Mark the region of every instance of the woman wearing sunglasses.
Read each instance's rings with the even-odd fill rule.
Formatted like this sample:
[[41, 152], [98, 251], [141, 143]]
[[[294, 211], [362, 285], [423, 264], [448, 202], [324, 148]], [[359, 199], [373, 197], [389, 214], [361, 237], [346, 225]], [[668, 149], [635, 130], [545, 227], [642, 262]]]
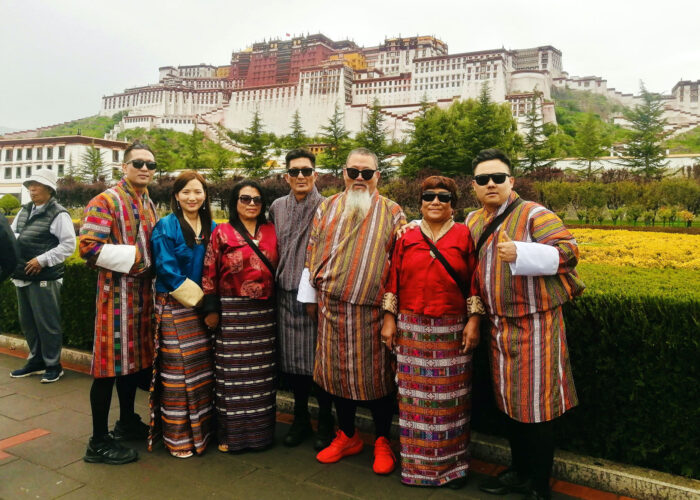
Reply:
[[447, 177], [433, 176], [423, 180], [421, 202], [422, 221], [419, 226], [408, 230], [395, 246], [383, 307], [385, 311], [382, 337], [388, 349], [394, 347], [397, 357], [397, 367], [401, 453], [401, 481], [407, 485], [463, 487], [470, 463], [467, 452], [470, 433], [471, 352], [479, 340], [479, 323], [483, 308], [472, 277], [476, 264], [473, 242], [467, 227], [451, 220], [457, 200], [455, 182]]
[[160, 220], [154, 229], [151, 240], [156, 270], [156, 314], [154, 376], [150, 395], [151, 425], [148, 443], [150, 451], [156, 437], [162, 432], [164, 444], [174, 457], [187, 458], [204, 452], [212, 433], [214, 370], [211, 333], [206, 328], [201, 310], [197, 308], [203, 297], [201, 286], [204, 255], [210, 236], [215, 225], [212, 220], [206, 181], [199, 173], [189, 170], [181, 173], [175, 180], [171, 197], [171, 214]]
[[275, 348], [276, 338], [276, 318], [274, 302], [275, 268], [278, 262], [277, 241], [274, 226], [265, 219], [266, 202], [259, 183], [252, 180], [243, 180], [234, 186], [229, 203], [229, 222], [215, 227], [205, 258], [203, 280], [205, 322], [209, 328], [215, 329], [215, 353], [217, 429], [220, 452], [248, 449], [264, 449], [272, 444], [275, 420], [276, 380]]

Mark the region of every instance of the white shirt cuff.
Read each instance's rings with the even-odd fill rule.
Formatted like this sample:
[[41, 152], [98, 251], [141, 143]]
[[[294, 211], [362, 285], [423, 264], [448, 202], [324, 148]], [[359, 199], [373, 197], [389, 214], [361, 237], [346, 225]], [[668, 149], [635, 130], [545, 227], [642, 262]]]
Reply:
[[97, 258], [96, 265], [103, 268], [122, 273], [126, 273], [131, 269], [135, 262], [136, 256], [136, 247], [133, 245], [124, 245], [104, 244]]
[[310, 280], [310, 273], [308, 268], [304, 268], [303, 270], [298, 288], [297, 301], [303, 303], [316, 303], [317, 299], [316, 295], [317, 295], [316, 289], [311, 285]]
[[539, 243], [515, 241], [517, 253], [516, 261], [509, 263], [512, 275], [517, 276], [543, 276], [556, 274], [559, 266], [559, 252], [555, 247], [548, 245]]

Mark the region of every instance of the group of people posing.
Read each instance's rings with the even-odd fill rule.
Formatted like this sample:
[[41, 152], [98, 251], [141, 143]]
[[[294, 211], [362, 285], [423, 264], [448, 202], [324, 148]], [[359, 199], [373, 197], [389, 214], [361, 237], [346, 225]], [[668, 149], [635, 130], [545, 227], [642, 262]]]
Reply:
[[[521, 492], [530, 498], [550, 498], [549, 479], [554, 454], [553, 420], [578, 403], [569, 362], [561, 304], [582, 292], [583, 286], [575, 271], [578, 255], [576, 242], [557, 216], [537, 203], [522, 200], [514, 190], [509, 157], [497, 149], [484, 150], [475, 158], [473, 187], [483, 207], [468, 215], [465, 225], [452, 220], [458, 194], [454, 180], [438, 175], [421, 182], [421, 220], [408, 224], [400, 206], [380, 194], [377, 156], [362, 147], [349, 152], [343, 172], [345, 190], [326, 199], [316, 189], [315, 155], [301, 148], [287, 153], [285, 177], [291, 192], [270, 205], [259, 183], [247, 179], [236, 184], [230, 196], [228, 223], [213, 222], [206, 180], [196, 171], [184, 171], [173, 182], [171, 214], [159, 220], [147, 189], [158, 164], [148, 146], [135, 142], [125, 151], [122, 181], [94, 198], [86, 208], [79, 239], [80, 254], [98, 273], [91, 402], [94, 428], [84, 460], [118, 465], [136, 460], [139, 454], [121, 442], [146, 438], [150, 450], [159, 437], [173, 457], [186, 458], [203, 453], [212, 440], [221, 452], [265, 449], [273, 444], [279, 375], [294, 393], [294, 419], [283, 444], [294, 447], [313, 435], [308, 404], [312, 392], [318, 400], [318, 425], [314, 444], [319, 462], [332, 463], [362, 451], [364, 444], [354, 426], [357, 406], [369, 408], [375, 427], [373, 471], [389, 475], [398, 463], [390, 444], [393, 413], [398, 398], [401, 481], [407, 485], [462, 487], [469, 469], [472, 352], [480, 340], [480, 321], [490, 321], [488, 344], [495, 400], [505, 415], [512, 454], [511, 468], [479, 485], [485, 491], [497, 494]], [[151, 424], [143, 423], [133, 409], [137, 387], [150, 387]], [[112, 432], [108, 430], [108, 413], [115, 382], [121, 414]], [[38, 365], [29, 358], [25, 372], [34, 373]]]

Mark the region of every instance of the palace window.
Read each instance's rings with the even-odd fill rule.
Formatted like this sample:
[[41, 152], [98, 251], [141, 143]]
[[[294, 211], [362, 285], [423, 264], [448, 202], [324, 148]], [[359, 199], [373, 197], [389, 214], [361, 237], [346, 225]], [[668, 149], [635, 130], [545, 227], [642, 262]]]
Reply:
[[59, 164], [58, 167], [58, 176], [63, 176], [64, 174], [64, 166], [63, 164]]
[[41, 147], [37, 147], [36, 152], [36, 159], [38, 160], [42, 160], [42, 156], [43, 148]]
[[49, 146], [48, 148], [47, 146], [47, 152], [46, 159], [49, 160], [53, 159], [53, 147]]
[[16, 156], [15, 160], [21, 160], [22, 158], [22, 151], [21, 149], [17, 149], [16, 152]]
[[117, 150], [113, 150], [113, 162], [118, 163], [119, 161], [119, 151]]
[[31, 148], [27, 148], [25, 154], [26, 160], [31, 160], [32, 158], [32, 150]]
[[13, 150], [9, 149], [5, 151], [5, 161], [12, 161], [12, 151]]
[[5, 168], [4, 177], [6, 179], [11, 179], [12, 169], [11, 167], [7, 167]]
[[16, 167], [15, 170], [15, 177], [16, 179], [20, 179], [21, 177], [21, 167]]
[[65, 146], [59, 146], [58, 157], [58, 159], [64, 159], [65, 150]]
[[31, 173], [32, 171], [31, 166], [26, 166], [25, 169], [25, 177], [29, 178], [30, 176], [31, 178]]

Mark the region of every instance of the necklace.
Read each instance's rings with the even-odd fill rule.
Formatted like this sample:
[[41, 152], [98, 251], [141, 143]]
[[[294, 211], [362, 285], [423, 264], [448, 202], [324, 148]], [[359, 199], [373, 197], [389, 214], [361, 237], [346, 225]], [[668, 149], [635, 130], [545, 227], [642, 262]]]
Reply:
[[195, 235], [195, 243], [197, 244], [201, 244], [203, 240], [203, 238], [201, 235], [201, 222], [199, 216], [197, 216], [194, 225], [191, 220], [187, 218], [185, 218], [187, 222], [193, 230]]

